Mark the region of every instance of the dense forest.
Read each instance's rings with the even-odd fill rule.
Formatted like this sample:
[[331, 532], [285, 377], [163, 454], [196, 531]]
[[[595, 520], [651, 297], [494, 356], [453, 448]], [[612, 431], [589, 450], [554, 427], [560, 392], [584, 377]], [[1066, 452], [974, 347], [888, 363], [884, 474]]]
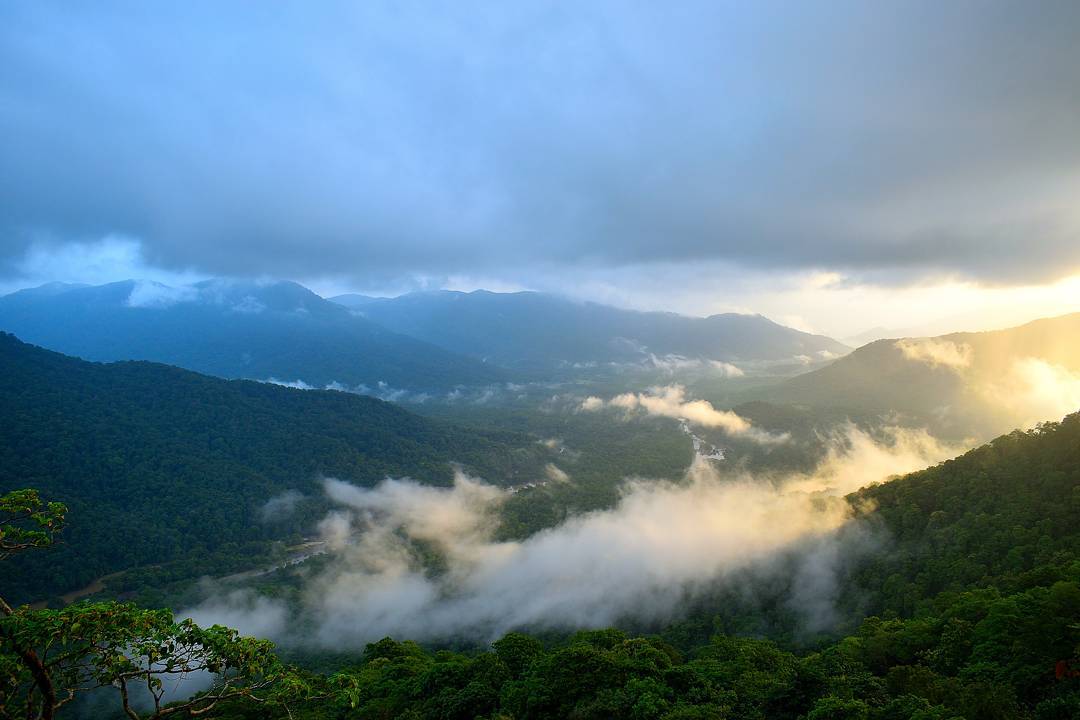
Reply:
[[[668, 720], [692, 718], [906, 720], [1073, 720], [1080, 713], [1080, 529], [1074, 521], [1080, 511], [1080, 413], [1027, 432], [1015, 432], [938, 466], [864, 489], [848, 497], [860, 523], [889, 537], [888, 552], [865, 554], [847, 580], [843, 595], [858, 595], [874, 611], [843, 637], [819, 638], [811, 647], [794, 647], [789, 638], [733, 635], [722, 606], [644, 636], [617, 629], [586, 631], [566, 636], [511, 633], [486, 648], [458, 651], [425, 648], [406, 640], [384, 639], [327, 672], [262, 664], [250, 691], [213, 705], [215, 718], [634, 718]], [[36, 611], [38, 626], [74, 621], [80, 612], [98, 617], [108, 605], [75, 605], [63, 610]], [[34, 612], [23, 609], [0, 623], [0, 630], [27, 620]], [[276, 695], [259, 681], [273, 675]]]
[[[356, 663], [340, 670], [335, 680], [349, 688], [329, 702], [306, 704], [295, 717], [388, 718], [675, 718], [908, 720], [1003, 719], [1073, 720], [1080, 710], [1080, 524], [1080, 413], [1025, 433], [1017, 431], [941, 465], [859, 491], [849, 498], [860, 520], [892, 538], [887, 552], [866, 555], [849, 578], [844, 593], [874, 609], [847, 636], [794, 651], [783, 638], [739, 637], [724, 631], [730, 620], [722, 607], [644, 637], [615, 629], [582, 632], [563, 638], [512, 633], [481, 653], [435, 651], [389, 639], [370, 645]], [[259, 717], [258, 710], [237, 706], [229, 717]]]
[[[1080, 420], [1080, 414], [1024, 432], [1016, 431], [935, 467], [865, 488], [848, 497], [855, 519], [838, 533], [839, 542], [868, 543], [838, 570], [832, 622], [809, 630], [796, 603], [798, 549], [776, 561], [783, 570], [764, 579], [749, 572], [731, 577], [688, 605], [684, 619], [661, 628], [634, 624], [569, 634], [523, 628], [488, 646], [425, 647], [401, 638], [374, 642], [361, 655], [281, 648], [281, 662], [266, 643], [247, 646], [236, 635], [174, 624], [168, 613], [106, 602], [67, 604], [53, 598], [47, 611], [21, 608], [0, 624], [27, 634], [53, 632], [61, 643], [80, 642], [72, 627], [92, 626], [137, 643], [149, 627], [165, 645], [179, 637], [216, 638], [240, 678], [254, 683], [213, 704], [212, 715], [229, 718], [732, 718], [928, 720], [992, 718], [1062, 720], [1080, 714], [1080, 525]], [[502, 507], [500, 538], [518, 538], [557, 524], [570, 512], [609, 506], [617, 496], [616, 478], [635, 471], [670, 478], [688, 463], [689, 440], [674, 422], [659, 419], [615, 424], [601, 415], [533, 412], [523, 408], [430, 409], [426, 418], [369, 397], [218, 379], [147, 362], [89, 363], [0, 336], [0, 407], [11, 428], [0, 440], [0, 493], [28, 486], [69, 505], [71, 521], [59, 545], [5, 560], [3, 596], [13, 604], [45, 598], [118, 570], [128, 570], [106, 596], [131, 597], [160, 608], [171, 582], [250, 568], [305, 530], [327, 510], [317, 483], [325, 475], [368, 486], [391, 474], [446, 485], [455, 461], [497, 483], [541, 481], [550, 462], [571, 473], [575, 480], [519, 490]], [[792, 434], [791, 445], [762, 455], [739, 441], [726, 440], [727, 453], [744, 468], [807, 469], [820, 457], [812, 438], [848, 416], [759, 403], [739, 408], [761, 426]], [[260, 507], [287, 490], [300, 495], [295, 513], [281, 521], [261, 522]], [[253, 587], [276, 596], [298, 591], [296, 569], [269, 574]], [[246, 652], [257, 652], [260, 664], [249, 678]], [[87, 706], [77, 703], [65, 712], [85, 715]]]
[[[49, 550], [49, 566], [17, 560], [3, 585], [14, 602], [37, 600], [84, 585], [102, 575], [138, 565], [187, 563], [186, 575], [221, 572], [267, 551], [266, 539], [294, 536], [321, 514], [319, 479], [328, 475], [368, 486], [389, 475], [448, 485], [454, 461], [499, 483], [521, 482], [539, 477], [548, 450], [520, 432], [468, 430], [443, 421], [418, 417], [390, 403], [343, 392], [298, 390], [248, 381], [225, 381], [150, 362], [90, 363], [22, 343], [13, 336], [0, 333], [0, 409], [6, 428], [0, 435], [0, 493], [31, 485], [50, 497], [63, 498], [78, 519], [61, 545]], [[288, 522], [259, 523], [259, 508], [272, 497], [292, 489], [310, 498]]]

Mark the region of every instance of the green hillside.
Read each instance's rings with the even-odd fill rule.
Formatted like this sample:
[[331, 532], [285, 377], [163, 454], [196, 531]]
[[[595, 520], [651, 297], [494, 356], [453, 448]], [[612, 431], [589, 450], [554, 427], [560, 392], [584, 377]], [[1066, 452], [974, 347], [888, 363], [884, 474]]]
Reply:
[[27, 345], [8, 334], [0, 334], [0, 412], [6, 429], [0, 434], [0, 492], [34, 486], [50, 497], [62, 497], [79, 519], [61, 547], [51, 550], [48, 564], [20, 565], [5, 581], [6, 592], [18, 602], [73, 589], [103, 574], [134, 566], [183, 560], [211, 562], [212, 553], [254, 552], [262, 540], [295, 532], [320, 511], [315, 499], [290, 522], [260, 524], [259, 509], [270, 497], [288, 490], [317, 495], [319, 478], [325, 474], [368, 486], [388, 475], [413, 477], [424, 482], [445, 484], [451, 480], [451, 462], [459, 462], [494, 482], [510, 483], [537, 477], [541, 447], [523, 434], [462, 429], [445, 422], [418, 417], [394, 405], [365, 396], [329, 391], [303, 391], [246, 381], [225, 381], [150, 362], [90, 363]]
[[850, 498], [856, 507], [874, 508], [865, 519], [886, 529], [893, 544], [862, 569], [857, 580], [864, 590], [877, 592], [878, 601], [873, 611], [915, 615], [940, 592], [956, 592], [975, 587], [994, 587], [1008, 593], [1051, 582], [1076, 573], [1080, 563], [1080, 413], [1026, 432], [1016, 431], [941, 465], [860, 491]]
[[[1080, 413], [1028, 432], [1014, 432], [942, 465], [865, 489], [849, 497], [863, 523], [892, 540], [861, 560], [843, 593], [867, 597], [876, 610], [847, 636], [795, 652], [765, 637], [738, 637], [726, 632], [723, 605], [653, 635], [637, 637], [617, 629], [582, 632], [558, 639], [509, 634], [482, 653], [433, 652], [408, 641], [384, 640], [373, 644], [326, 682], [330, 688], [347, 688], [291, 710], [294, 718], [513, 718], [517, 720], [636, 718], [654, 720], [1074, 720], [1080, 714], [1080, 442]], [[262, 718], [265, 708], [235, 705], [223, 717]]]

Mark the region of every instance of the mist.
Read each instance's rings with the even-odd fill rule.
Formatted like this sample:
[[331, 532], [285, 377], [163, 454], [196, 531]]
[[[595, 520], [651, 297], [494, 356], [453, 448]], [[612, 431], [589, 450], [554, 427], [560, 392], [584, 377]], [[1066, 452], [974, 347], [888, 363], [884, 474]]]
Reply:
[[[1062, 363], [1061, 353], [1039, 358], [1019, 352], [1006, 353], [992, 348], [975, 346], [971, 343], [940, 338], [901, 339], [894, 343], [908, 361], [924, 364], [936, 369], [954, 374], [962, 385], [964, 395], [985, 415], [991, 414], [999, 418], [1002, 429], [1013, 427], [1029, 428], [1040, 422], [1057, 419], [1080, 408], [1080, 369], [1073, 360], [1069, 367]], [[1073, 342], [1072, 338], [1064, 337], [1059, 340], [1066, 347]]]
[[863, 550], [872, 546], [862, 528], [852, 533], [853, 511], [843, 494], [890, 475], [922, 468], [956, 453], [921, 431], [891, 429], [886, 442], [878, 442], [852, 426], [833, 437], [827, 458], [813, 473], [764, 478], [729, 469], [698, 456], [678, 481], [627, 478], [614, 508], [574, 516], [560, 525], [516, 542], [495, 541], [500, 506], [511, 493], [458, 471], [450, 488], [427, 487], [408, 479], [388, 479], [373, 488], [361, 488], [333, 478], [324, 480], [325, 496], [337, 506], [320, 522], [320, 532], [330, 551], [327, 564], [307, 574], [298, 608], [244, 594], [219, 595], [180, 614], [206, 622], [225, 620], [243, 632], [258, 632], [284, 643], [329, 648], [356, 648], [387, 635], [426, 641], [458, 639], [488, 642], [515, 628], [562, 629], [601, 627], [625, 622], [656, 623], [677, 619], [690, 601], [747, 571], [766, 573], [782, 558], [797, 558], [792, 604], [802, 609], [808, 629], [820, 629], [831, 622], [837, 570], [855, 549], [847, 545], [854, 536]]
[[628, 392], [617, 395], [607, 401], [595, 396], [589, 396], [580, 403], [579, 409], [588, 412], [594, 412], [606, 409], [622, 410], [628, 416], [638, 413], [684, 420], [700, 426], [722, 429], [730, 435], [749, 439], [765, 444], [786, 442], [788, 435], [770, 433], [753, 426], [750, 421], [730, 410], [717, 410], [709, 401], [687, 399], [685, 388], [680, 385], [656, 386], [639, 393]]

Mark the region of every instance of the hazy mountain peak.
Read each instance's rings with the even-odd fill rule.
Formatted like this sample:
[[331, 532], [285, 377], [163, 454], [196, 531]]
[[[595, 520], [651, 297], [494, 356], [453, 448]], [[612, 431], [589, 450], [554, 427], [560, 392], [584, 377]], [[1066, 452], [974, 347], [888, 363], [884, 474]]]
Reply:
[[668, 312], [630, 310], [533, 291], [502, 293], [480, 290], [471, 292], [429, 291], [366, 302], [360, 306], [365, 316], [393, 331], [416, 337], [458, 353], [467, 354], [505, 366], [549, 370], [590, 363], [609, 366], [647, 362], [651, 358], [671, 355], [695, 360], [777, 362], [808, 358], [828, 359], [847, 352], [850, 348], [829, 338], [796, 331], [758, 315], [728, 313], [699, 318]]
[[327, 298], [328, 301], [338, 304], [351, 309], [359, 309], [374, 302], [384, 299], [379, 297], [371, 296], [355, 293], [348, 293]]
[[448, 390], [458, 385], [484, 385], [504, 379], [501, 370], [388, 330], [294, 282], [263, 282], [214, 279], [186, 285], [171, 286], [153, 281], [131, 280], [49, 294], [25, 294], [0, 298], [0, 327], [44, 347], [93, 360], [150, 359], [224, 377], [299, 380], [316, 388], [335, 383], [351, 388], [385, 386], [414, 391]]
[[937, 336], [874, 340], [826, 367], [790, 379], [767, 393], [774, 399], [820, 407], [832, 406], [873, 413], [897, 412], [944, 433], [969, 434], [974, 427], [987, 437], [1007, 429], [1059, 417], [1080, 407], [1080, 312], [1036, 321], [1003, 330], [951, 333]]
[[89, 285], [81, 283], [68, 283], [57, 281], [53, 281], [34, 287], [21, 289], [9, 294], [9, 296], [17, 295], [22, 296], [49, 296], [61, 294], [72, 290], [89, 287]]

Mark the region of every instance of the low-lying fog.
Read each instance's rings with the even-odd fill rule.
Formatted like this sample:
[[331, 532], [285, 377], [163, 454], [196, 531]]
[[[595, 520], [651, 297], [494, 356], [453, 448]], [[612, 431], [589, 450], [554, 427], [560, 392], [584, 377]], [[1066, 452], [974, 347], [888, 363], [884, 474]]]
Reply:
[[[180, 614], [204, 623], [220, 623], [285, 643], [331, 648], [357, 647], [387, 635], [426, 641], [455, 638], [488, 641], [518, 627], [567, 629], [606, 626], [621, 620], [662, 621], [677, 618], [685, 603], [741, 569], [766, 568], [782, 554], [797, 557], [795, 590], [808, 626], [819, 626], [829, 614], [837, 570], [853, 536], [863, 552], [873, 541], [856, 533], [836, 533], [854, 522], [845, 494], [866, 484], [930, 465], [957, 453], [920, 431], [892, 429], [881, 443], [851, 426], [831, 440], [827, 458], [812, 474], [757, 478], [698, 455], [684, 477], [676, 481], [628, 478], [614, 508], [575, 516], [560, 525], [516, 542], [494, 541], [500, 506], [511, 493], [459, 471], [451, 488], [426, 487], [408, 479], [389, 479], [368, 490], [328, 477], [322, 485], [326, 496], [337, 506], [318, 525], [329, 552], [319, 570], [307, 569], [299, 607], [257, 596], [245, 590], [222, 591]], [[645, 406], [655, 411], [685, 405], [684, 398], [670, 392], [612, 399], [616, 407]], [[723, 415], [711, 419], [767, 442], [784, 442]], [[696, 406], [696, 420], [708, 424], [710, 407]], [[418, 555], [439, 558], [425, 568]], [[278, 510], [290, 503], [269, 499]]]

